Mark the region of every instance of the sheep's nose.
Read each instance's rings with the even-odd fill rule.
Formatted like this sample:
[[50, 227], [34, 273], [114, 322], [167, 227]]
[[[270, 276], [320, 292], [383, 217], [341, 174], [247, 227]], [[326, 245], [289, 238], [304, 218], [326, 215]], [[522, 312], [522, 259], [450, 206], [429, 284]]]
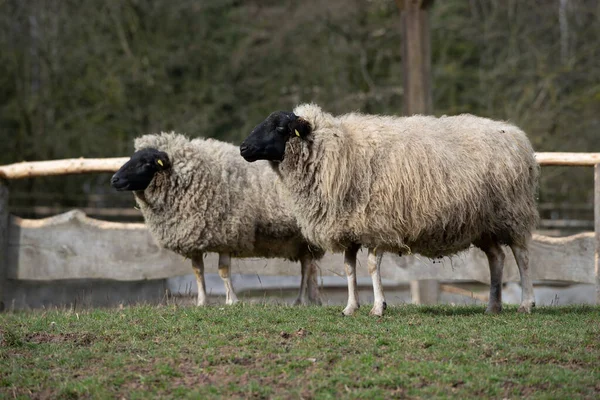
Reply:
[[118, 182], [119, 181], [119, 177], [115, 176], [114, 175], [111, 179], [111, 183], [114, 184]]
[[240, 152], [243, 153], [250, 148], [249, 147], [247, 144], [243, 143], [242, 143], [240, 147]]

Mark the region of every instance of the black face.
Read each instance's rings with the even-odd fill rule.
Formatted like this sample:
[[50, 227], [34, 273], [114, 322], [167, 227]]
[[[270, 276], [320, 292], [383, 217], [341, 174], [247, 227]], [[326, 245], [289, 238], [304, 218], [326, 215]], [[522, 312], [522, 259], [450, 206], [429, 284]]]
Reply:
[[167, 153], [152, 148], [148, 148], [135, 152], [128, 162], [123, 165], [113, 176], [111, 180], [111, 184], [117, 191], [142, 191], [147, 188], [157, 172], [170, 168], [170, 162]]
[[270, 114], [268, 118], [254, 128], [250, 135], [247, 137], [240, 147], [240, 154], [246, 161], [251, 162], [259, 160], [282, 161], [284, 158], [286, 143], [294, 134], [304, 139], [310, 132], [310, 126], [308, 123], [291, 112], [278, 111]]

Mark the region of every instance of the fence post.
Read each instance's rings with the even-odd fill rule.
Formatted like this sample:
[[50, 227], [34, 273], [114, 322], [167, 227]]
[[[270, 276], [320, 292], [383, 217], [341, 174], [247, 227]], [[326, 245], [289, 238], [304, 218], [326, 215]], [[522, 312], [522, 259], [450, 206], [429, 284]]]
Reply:
[[439, 281], [432, 279], [426, 280], [410, 281], [411, 296], [413, 304], [438, 304], [440, 294]]
[[9, 191], [7, 182], [0, 177], [0, 312], [5, 309], [6, 288], [6, 284], [8, 265], [8, 257], [7, 253], [8, 249], [8, 230], [9, 220], [8, 205]]
[[600, 162], [594, 166], [594, 210], [595, 222], [594, 226], [595, 238], [595, 273], [596, 295], [596, 304], [600, 305]]

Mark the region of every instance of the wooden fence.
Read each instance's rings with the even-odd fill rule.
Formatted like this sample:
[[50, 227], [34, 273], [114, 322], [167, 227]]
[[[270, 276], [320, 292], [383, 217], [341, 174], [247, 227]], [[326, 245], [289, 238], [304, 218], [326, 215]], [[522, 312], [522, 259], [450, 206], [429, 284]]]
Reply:
[[[115, 172], [128, 158], [106, 159], [78, 159], [19, 163], [0, 167], [0, 295], [1, 307], [16, 302], [23, 306], [36, 306], [72, 302], [65, 288], [71, 287], [80, 288], [118, 286], [111, 299], [118, 302], [121, 292], [142, 299], [162, 297], [166, 289], [178, 292], [167, 284], [167, 280], [191, 273], [189, 261], [157, 246], [144, 225], [139, 223], [119, 223], [95, 220], [76, 210], [41, 220], [22, 219], [9, 214], [8, 206], [9, 188], [7, 180], [40, 176], [108, 172]], [[536, 234], [533, 239], [530, 258], [533, 279], [596, 284], [596, 303], [600, 303], [600, 153], [537, 153], [538, 163], [544, 165], [595, 166], [595, 231], [562, 238], [553, 238]], [[463, 293], [460, 289], [445, 285], [437, 285], [437, 281], [468, 280], [489, 283], [489, 272], [485, 255], [474, 248], [451, 258], [445, 258], [440, 262], [416, 256], [398, 256], [386, 254], [382, 263], [382, 276], [387, 284], [402, 282], [428, 282], [413, 294], [413, 300], [420, 303], [432, 303], [437, 301], [440, 288], [445, 291]], [[247, 275], [299, 275], [299, 265], [281, 260], [248, 259], [234, 261], [233, 270]], [[322, 276], [344, 276], [341, 254], [327, 254], [320, 264]], [[519, 281], [519, 276], [514, 259], [508, 251], [503, 281]], [[367, 279], [365, 251], [359, 255], [358, 275]], [[207, 272], [216, 271], [216, 255], [209, 255], [206, 261]], [[107, 299], [97, 298], [91, 300], [92, 305], [105, 304]], [[35, 300], [36, 296], [50, 300]], [[180, 293], [190, 288], [181, 288]]]

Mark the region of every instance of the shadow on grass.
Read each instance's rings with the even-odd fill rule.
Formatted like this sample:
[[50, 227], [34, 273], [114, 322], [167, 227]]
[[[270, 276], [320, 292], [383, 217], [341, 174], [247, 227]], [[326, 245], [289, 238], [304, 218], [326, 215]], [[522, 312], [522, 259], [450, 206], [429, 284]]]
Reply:
[[[399, 314], [397, 315], [410, 314], [444, 315], [449, 316], [463, 315], [465, 316], [472, 315], [485, 315], [485, 306], [463, 306], [441, 305], [404, 305], [392, 307], [386, 311], [390, 314]], [[591, 305], [570, 305], [568, 306], [552, 306], [538, 307], [534, 308], [531, 315], [563, 315], [567, 314], [571, 315], [575, 314], [584, 315], [600, 313], [600, 307]], [[503, 310], [500, 315], [520, 314], [517, 311], [518, 305], [503, 305]]]
[[[586, 314], [600, 313], [600, 306], [582, 304], [582, 305], [556, 306], [547, 306], [536, 308], [533, 310], [532, 314], [555, 315], [573, 314], [588, 315]], [[515, 311], [516, 313], [516, 306]]]

